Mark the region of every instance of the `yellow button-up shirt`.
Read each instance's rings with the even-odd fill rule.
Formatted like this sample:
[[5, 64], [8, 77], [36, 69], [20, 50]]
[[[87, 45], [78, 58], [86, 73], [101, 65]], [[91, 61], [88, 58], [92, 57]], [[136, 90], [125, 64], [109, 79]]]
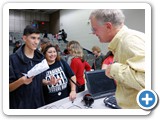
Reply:
[[108, 49], [112, 51], [114, 55], [114, 59], [115, 63], [111, 65], [110, 74], [116, 81], [117, 82], [116, 95], [117, 102], [118, 104], [121, 108], [132, 109], [140, 108], [137, 103], [136, 101], [136, 97], [139, 91], [145, 88], [145, 37], [144, 33], [140, 33], [140, 32], [129, 29], [125, 26], [122, 27], [122, 28], [116, 35], [109, 44], [108, 47]]

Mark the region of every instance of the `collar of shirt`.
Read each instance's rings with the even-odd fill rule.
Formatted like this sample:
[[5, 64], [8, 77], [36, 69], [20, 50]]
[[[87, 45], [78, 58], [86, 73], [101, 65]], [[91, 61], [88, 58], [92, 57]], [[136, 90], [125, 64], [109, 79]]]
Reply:
[[117, 48], [118, 44], [120, 40], [123, 36], [123, 33], [129, 28], [127, 26], [123, 26], [119, 32], [117, 33], [109, 44], [108, 47], [108, 49], [114, 53], [116, 48]]

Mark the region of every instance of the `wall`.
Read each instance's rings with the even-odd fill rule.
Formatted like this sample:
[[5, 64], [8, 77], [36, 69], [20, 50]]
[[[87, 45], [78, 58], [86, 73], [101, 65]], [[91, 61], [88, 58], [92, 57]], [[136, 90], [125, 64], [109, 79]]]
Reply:
[[145, 10], [143, 9], [137, 9], [131, 10], [133, 9], [126, 9], [128, 10], [123, 10], [124, 13], [126, 17], [125, 20], [125, 24], [130, 28], [141, 31], [141, 32], [145, 32]]
[[[90, 25], [88, 23], [88, 19], [90, 14], [92, 10], [90, 9], [66, 9], [60, 11], [60, 29], [64, 29], [68, 34], [68, 38], [67, 39], [68, 41], [72, 40], [76, 40], [79, 41], [82, 46], [83, 47], [89, 50], [91, 50], [91, 49], [94, 45], [98, 45], [102, 50], [102, 51], [104, 54], [107, 53], [107, 44], [105, 43], [100, 43], [96, 36], [92, 34], [91, 33]], [[133, 9], [135, 10], [129, 9], [131, 10], [126, 9], [124, 11], [123, 9], [125, 16], [126, 14], [126, 22], [125, 22], [127, 26], [133, 29], [142, 31], [143, 33], [145, 29], [145, 10], [143, 9]]]
[[19, 10], [14, 10], [10, 9], [9, 12], [9, 32], [23, 32], [24, 29], [26, 25], [28, 25], [32, 24], [33, 21], [49, 21], [49, 15], [35, 12], [32, 12], [28, 10], [29, 11]]
[[[92, 10], [90, 9], [63, 9], [61, 10], [56, 12], [50, 15], [44, 15], [46, 14], [32, 12], [20, 10], [10, 10], [9, 15], [9, 28], [10, 32], [22, 32], [26, 25], [31, 24], [33, 20], [42, 21], [48, 21], [49, 23], [49, 32], [53, 34], [55, 34], [60, 30], [58, 29], [63, 29], [67, 32], [68, 36], [67, 40], [69, 41], [71, 40], [75, 40], [79, 41], [82, 46], [83, 47], [89, 50], [95, 45], [97, 45], [101, 48], [103, 53], [107, 53], [107, 44], [101, 43], [99, 41], [95, 35], [91, 34], [90, 24], [88, 24], [88, 19], [90, 14]], [[133, 29], [145, 32], [145, 10], [143, 9], [125, 9], [123, 10], [126, 17], [126, 21], [125, 24], [129, 27]]]
[[50, 30], [49, 30], [53, 35], [54, 33], [54, 35], [58, 33], [60, 29], [60, 11], [58, 11], [54, 12], [54, 13], [50, 15]]

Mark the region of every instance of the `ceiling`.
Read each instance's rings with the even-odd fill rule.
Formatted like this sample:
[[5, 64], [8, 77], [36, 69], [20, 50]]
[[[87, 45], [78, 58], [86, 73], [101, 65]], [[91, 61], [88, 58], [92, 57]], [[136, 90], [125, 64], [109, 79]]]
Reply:
[[46, 14], [51, 14], [61, 9], [20, 9], [20, 10], [32, 12], [36, 12]]

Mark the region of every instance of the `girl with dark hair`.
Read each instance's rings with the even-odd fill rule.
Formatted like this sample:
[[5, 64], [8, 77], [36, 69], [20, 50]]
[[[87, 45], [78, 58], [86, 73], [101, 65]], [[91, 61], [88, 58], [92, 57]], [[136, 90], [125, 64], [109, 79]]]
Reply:
[[73, 83], [68, 80], [71, 79], [76, 83], [76, 78], [73, 72], [67, 63], [62, 59], [60, 57], [58, 54], [58, 52], [56, 46], [55, 46], [50, 43], [49, 43], [45, 45], [43, 49], [42, 47], [42, 52], [44, 55], [48, 63], [49, 67], [49, 69], [44, 73], [44, 77], [43, 82], [44, 86], [43, 88], [44, 94], [45, 104], [48, 104], [64, 98], [69, 96], [69, 98], [72, 102], [76, 97], [76, 87]]

